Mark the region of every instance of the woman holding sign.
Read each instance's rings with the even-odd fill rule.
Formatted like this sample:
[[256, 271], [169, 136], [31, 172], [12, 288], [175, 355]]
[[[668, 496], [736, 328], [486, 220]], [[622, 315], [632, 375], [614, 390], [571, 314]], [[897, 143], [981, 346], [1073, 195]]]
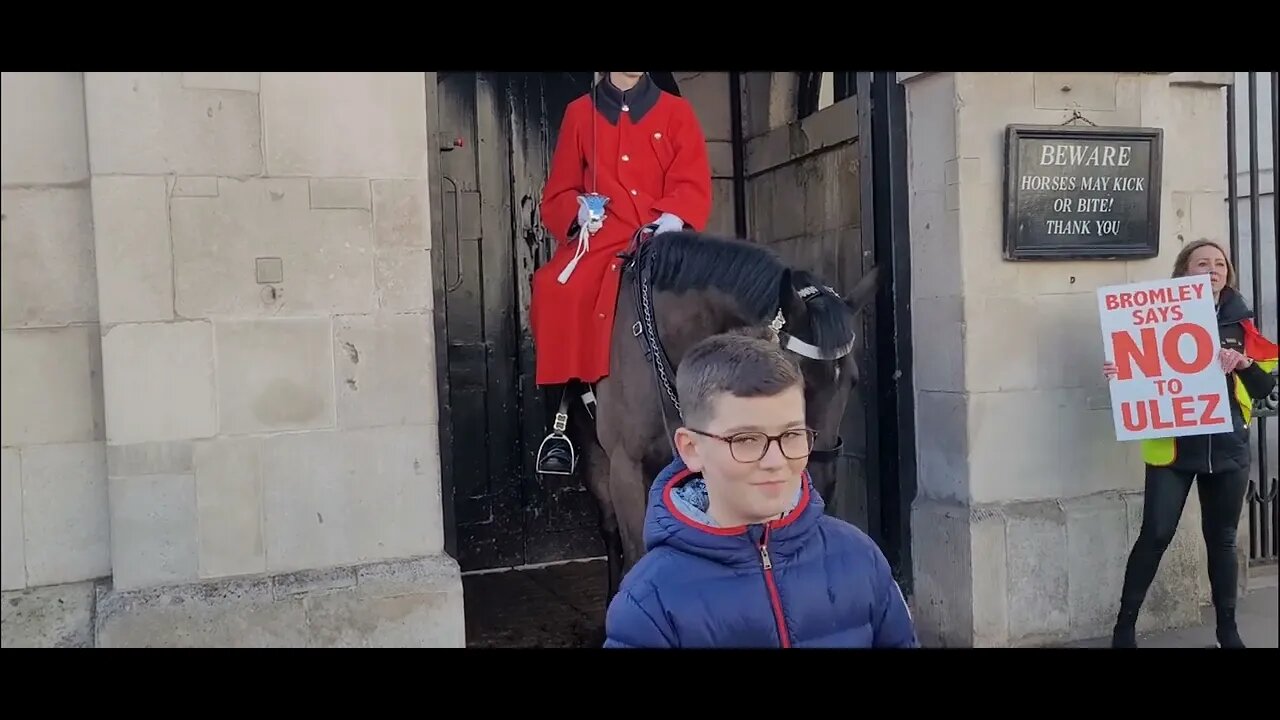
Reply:
[[[1248, 485], [1250, 463], [1249, 430], [1253, 400], [1268, 397], [1276, 383], [1277, 345], [1262, 336], [1251, 319], [1255, 317], [1236, 287], [1236, 274], [1225, 252], [1213, 241], [1201, 240], [1185, 245], [1174, 261], [1173, 278], [1208, 273], [1214, 295], [1221, 342], [1219, 357], [1233, 400], [1231, 404], [1232, 428], [1219, 434], [1142, 440], [1142, 451], [1145, 464], [1145, 494], [1142, 527], [1128, 559], [1118, 616], [1113, 632], [1112, 647], [1136, 647], [1136, 619], [1164, 552], [1173, 538], [1192, 482], [1196, 482], [1201, 505], [1212, 598], [1216, 613], [1218, 645], [1222, 647], [1244, 647], [1236, 626], [1235, 612], [1237, 580], [1236, 541], [1237, 527]], [[1105, 363], [1104, 372], [1110, 380], [1118, 373], [1114, 363]]]

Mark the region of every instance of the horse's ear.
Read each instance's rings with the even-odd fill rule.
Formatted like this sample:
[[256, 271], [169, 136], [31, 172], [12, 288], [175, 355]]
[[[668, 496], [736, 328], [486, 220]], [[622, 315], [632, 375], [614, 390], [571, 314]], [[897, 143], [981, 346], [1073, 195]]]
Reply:
[[844, 299], [844, 301], [851, 311], [856, 315], [869, 304], [873, 301], [880, 287], [881, 267], [873, 266], [871, 270], [864, 274], [860, 280]]
[[793, 283], [793, 274], [791, 268], [784, 268], [782, 275], [779, 290], [779, 304], [784, 316], [790, 321], [803, 317], [806, 310], [804, 301], [800, 296]]

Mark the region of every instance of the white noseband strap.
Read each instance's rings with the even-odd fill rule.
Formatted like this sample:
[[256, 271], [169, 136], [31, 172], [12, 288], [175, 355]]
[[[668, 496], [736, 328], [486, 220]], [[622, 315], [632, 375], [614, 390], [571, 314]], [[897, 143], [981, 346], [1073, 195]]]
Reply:
[[[801, 356], [820, 361], [829, 361], [843, 358], [851, 352], [856, 342], [856, 333], [852, 336], [847, 344], [830, 352], [825, 352], [816, 346], [789, 334], [780, 332], [787, 322], [780, 307], [775, 317], [768, 325], [784, 348]], [[812, 286], [807, 286], [797, 292], [802, 299], [806, 300], [820, 293], [819, 288]], [[825, 288], [834, 294], [834, 289]]]

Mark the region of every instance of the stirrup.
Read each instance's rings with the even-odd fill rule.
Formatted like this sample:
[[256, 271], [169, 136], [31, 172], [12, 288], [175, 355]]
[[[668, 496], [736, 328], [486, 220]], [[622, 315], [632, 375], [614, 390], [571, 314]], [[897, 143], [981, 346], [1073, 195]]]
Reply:
[[[576, 450], [564, 431], [567, 427], [568, 415], [564, 412], [557, 412], [553, 426], [553, 432], [546, 436], [539, 447], [535, 462], [535, 471], [541, 475], [555, 475], [566, 476], [573, 475], [576, 470], [577, 459]], [[545, 454], [549, 443], [554, 441], [562, 442], [568, 449], [569, 459], [569, 471], [551, 470], [542, 469], [547, 459]]]

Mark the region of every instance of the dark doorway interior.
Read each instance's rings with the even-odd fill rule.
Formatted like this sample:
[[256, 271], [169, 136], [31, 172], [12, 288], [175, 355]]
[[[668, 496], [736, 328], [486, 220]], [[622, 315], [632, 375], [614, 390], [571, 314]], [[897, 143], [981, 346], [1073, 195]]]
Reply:
[[[448, 73], [428, 73], [427, 102], [431, 154], [432, 256], [440, 410], [439, 423], [446, 551], [459, 561], [463, 572], [469, 647], [598, 647], [606, 584], [595, 502], [577, 478], [554, 478], [544, 484], [532, 470], [533, 459], [554, 409], [533, 381], [534, 358], [528, 318], [532, 272], [549, 258], [554, 243], [543, 230], [537, 208], [566, 104], [590, 90], [594, 73]], [[858, 106], [834, 109], [843, 136], [773, 165], [739, 157], [754, 138], [733, 127], [735, 194], [737, 224], [777, 247], [789, 260], [829, 275], [842, 287], [851, 287], [871, 263], [883, 266], [891, 278], [868, 321], [860, 361], [867, 370], [862, 391], [845, 418], [840, 515], [866, 528], [881, 544], [910, 593], [909, 508], [914, 489], [906, 255], [903, 102], [890, 73], [851, 73], [838, 97]], [[832, 192], [832, 181], [846, 184], [835, 192], [858, 205], [859, 222], [835, 212], [837, 223], [816, 242], [783, 234], [771, 225], [793, 208], [778, 207], [767, 176], [777, 173], [781, 181], [805, 163], [819, 169], [816, 182], [805, 187], [805, 206]], [[862, 169], [855, 175], [822, 173], [821, 164]], [[672, 73], [652, 73], [667, 90], [677, 83]], [[741, 110], [729, 92], [722, 98], [726, 108]], [[692, 80], [685, 95], [699, 95]], [[881, 111], [871, 116], [872, 97]], [[740, 88], [736, 75], [726, 87]]]

